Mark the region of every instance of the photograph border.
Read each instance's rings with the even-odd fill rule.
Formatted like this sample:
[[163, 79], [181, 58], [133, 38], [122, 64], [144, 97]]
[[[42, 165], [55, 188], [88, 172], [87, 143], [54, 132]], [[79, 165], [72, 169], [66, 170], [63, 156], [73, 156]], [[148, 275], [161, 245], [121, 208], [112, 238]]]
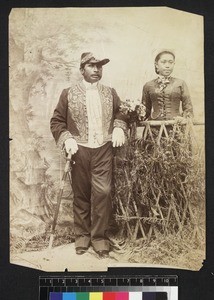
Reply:
[[[214, 189], [212, 179], [214, 162], [213, 149], [214, 134], [212, 128], [213, 124], [212, 117], [213, 119], [214, 105], [212, 99], [214, 92], [214, 87], [212, 77], [214, 56], [213, 23], [213, 9], [212, 4], [207, 1], [188, 1], [188, 2], [176, 0], [177, 1], [144, 1], [129, 3], [111, 2], [99, 4], [98, 1], [81, 1], [81, 5], [76, 1], [72, 1], [72, 7], [102, 7], [161, 6], [165, 6], [204, 16], [205, 40], [205, 101], [205, 117], [206, 167], [206, 240], [206, 258], [200, 271], [190, 271], [177, 269], [133, 268], [128, 268], [124, 269], [120, 268], [109, 269], [108, 274], [120, 275], [123, 274], [150, 274], [179, 275], [179, 299], [183, 300], [188, 299], [211, 299], [214, 293], [214, 277], [213, 273], [214, 267], [214, 234], [213, 221], [214, 213], [213, 195]], [[0, 245], [1, 262], [0, 267], [0, 280], [1, 284], [0, 293], [2, 297], [8, 297], [2, 300], [16, 296], [16, 299], [28, 299], [30, 294], [32, 300], [38, 298], [38, 279], [40, 275], [48, 275], [48, 273], [15, 265], [9, 264], [9, 123], [9, 109], [8, 105], [9, 101], [8, 64], [8, 17], [11, 9], [17, 7], [71, 7], [69, 1], [63, 1], [63, 5], [60, 1], [32, 1], [28, 3], [24, 1], [4, 1], [0, 4], [1, 8], [1, 21], [0, 25], [1, 35], [1, 87], [2, 99], [0, 108], [1, 110], [1, 145], [0, 149], [1, 153], [1, 172], [3, 175], [0, 188], [1, 195], [0, 224], [0, 232], [2, 237]], [[76, 275], [87, 274], [77, 272]], [[63, 274], [58, 272], [54, 274]], [[13, 284], [13, 289], [10, 285]], [[53, 275], [53, 272], [49, 273]]]

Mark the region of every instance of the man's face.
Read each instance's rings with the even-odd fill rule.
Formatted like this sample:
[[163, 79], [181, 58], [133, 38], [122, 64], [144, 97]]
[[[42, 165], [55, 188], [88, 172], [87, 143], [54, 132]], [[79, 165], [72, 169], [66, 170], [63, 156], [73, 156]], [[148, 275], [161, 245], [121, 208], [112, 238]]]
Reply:
[[98, 81], [102, 78], [102, 65], [90, 63], [91, 62], [87, 63], [86, 63], [83, 68], [80, 69], [81, 73], [86, 81], [92, 83], [94, 83]]

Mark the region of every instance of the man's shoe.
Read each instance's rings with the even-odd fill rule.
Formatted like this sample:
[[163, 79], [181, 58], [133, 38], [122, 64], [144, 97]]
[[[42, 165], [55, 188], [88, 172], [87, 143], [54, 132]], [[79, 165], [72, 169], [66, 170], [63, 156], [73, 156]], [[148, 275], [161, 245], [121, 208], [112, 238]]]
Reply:
[[76, 254], [78, 255], [82, 255], [86, 252], [88, 248], [84, 247], [78, 247], [74, 250], [76, 250]]
[[96, 251], [97, 255], [98, 253], [99, 258], [108, 258], [109, 256], [109, 251], [107, 250], [102, 250], [100, 251]]

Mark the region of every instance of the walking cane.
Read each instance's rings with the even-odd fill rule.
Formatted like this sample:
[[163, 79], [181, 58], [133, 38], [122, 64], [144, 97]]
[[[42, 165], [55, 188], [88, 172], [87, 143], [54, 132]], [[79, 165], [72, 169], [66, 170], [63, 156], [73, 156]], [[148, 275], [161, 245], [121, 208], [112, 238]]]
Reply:
[[56, 225], [59, 212], [59, 210], [62, 198], [64, 186], [65, 184], [66, 178], [70, 169], [71, 155], [72, 157], [71, 150], [68, 154], [68, 155], [66, 158], [66, 162], [65, 166], [64, 171], [60, 185], [60, 188], [57, 199], [57, 204], [56, 209], [54, 215], [54, 216], [51, 233], [49, 243], [49, 247], [47, 248], [51, 249], [52, 248], [54, 236]]

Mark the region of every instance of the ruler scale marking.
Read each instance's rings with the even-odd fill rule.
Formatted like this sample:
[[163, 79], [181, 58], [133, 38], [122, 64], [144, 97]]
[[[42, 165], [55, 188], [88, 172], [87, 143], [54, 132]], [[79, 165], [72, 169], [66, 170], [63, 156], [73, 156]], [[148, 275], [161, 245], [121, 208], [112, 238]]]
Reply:
[[162, 275], [164, 276], [156, 275], [144, 275], [140, 276], [138, 275], [110, 276], [107, 275], [98, 277], [94, 276], [87, 277], [81, 276], [48, 276], [50, 277], [41, 276], [39, 280], [40, 287], [39, 290], [39, 300], [73, 300], [76, 296], [75, 300], [106, 300], [106, 296], [115, 295], [115, 300], [175, 300], [168, 298], [172, 291], [173, 291], [175, 299], [178, 299], [177, 293], [178, 287], [178, 277], [175, 275]]

